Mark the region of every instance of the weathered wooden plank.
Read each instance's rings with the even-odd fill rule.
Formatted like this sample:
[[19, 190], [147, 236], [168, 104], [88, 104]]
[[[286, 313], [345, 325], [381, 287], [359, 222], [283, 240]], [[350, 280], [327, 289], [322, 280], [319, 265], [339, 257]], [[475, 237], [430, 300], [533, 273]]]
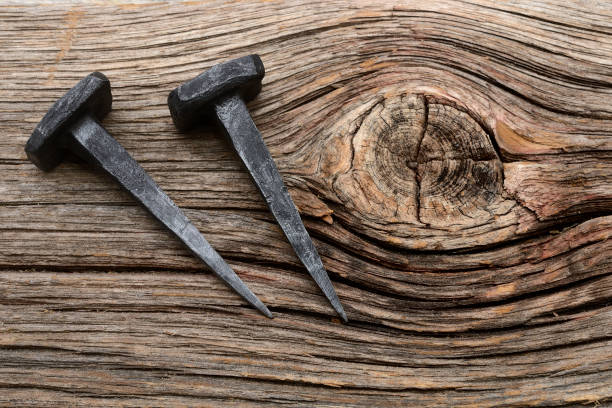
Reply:
[[[57, 2], [4, 0], [0, 10], [0, 406], [266, 406], [565, 406], [610, 404], [612, 376], [612, 240], [612, 136], [612, 13], [604, 2], [558, 4], [554, 2], [437, 1], [214, 2]], [[113, 85], [114, 109], [103, 124], [180, 206], [276, 316], [273, 321], [261, 317], [210, 273], [126, 194], [100, 172], [74, 160], [45, 175], [28, 162], [22, 149], [31, 131], [53, 101], [93, 69], [105, 72]], [[301, 266], [230, 147], [214, 130], [200, 129], [181, 135], [174, 130], [166, 105], [167, 92], [215, 63], [257, 51], [268, 69], [261, 94], [249, 106], [312, 236], [352, 322], [342, 326]]]
[[[316, 316], [279, 313], [272, 322], [248, 308], [223, 308], [228, 299], [201, 299], [205, 288], [220, 286], [210, 275], [195, 281], [192, 275], [160, 272], [126, 274], [23, 272], [3, 279], [3, 287], [12, 287], [4, 297], [3, 373], [17, 374], [9, 383], [27, 383], [30, 371], [47, 370], [50, 377], [54, 371], [58, 382], [65, 374], [69, 380], [59, 387], [96, 388], [112, 383], [137, 368], [156, 376], [161, 374], [229, 378], [245, 376], [265, 381], [287, 381], [305, 384], [402, 391], [410, 389], [428, 391], [461, 388], [465, 391], [508, 380], [508, 387], [521, 378], [523, 370], [537, 376], [536, 381], [545, 389], [554, 389], [560, 382], [579, 383], [593, 377], [604, 381], [610, 370], [610, 308], [572, 312], [553, 325], [540, 325], [496, 332], [479, 332], [430, 338], [366, 324], [347, 326]], [[109, 371], [119, 378], [94, 379]], [[559, 351], [569, 348], [573, 351], [567, 356], [560, 356]], [[92, 373], [77, 380], [80, 369]], [[24, 364], [28, 369], [23, 372], [18, 367]]]

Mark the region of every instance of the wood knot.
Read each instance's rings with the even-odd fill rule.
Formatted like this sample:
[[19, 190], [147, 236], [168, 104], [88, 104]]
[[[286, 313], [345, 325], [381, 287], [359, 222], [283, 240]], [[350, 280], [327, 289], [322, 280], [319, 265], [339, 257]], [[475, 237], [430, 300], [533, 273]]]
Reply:
[[[386, 96], [370, 101], [367, 109], [345, 115], [348, 124], [328, 142], [320, 164], [321, 172], [331, 180], [331, 187], [336, 197], [352, 215], [344, 218], [350, 221], [361, 220], [367, 226], [382, 225], [388, 234], [410, 235], [410, 230], [406, 226], [441, 229], [449, 231], [457, 231], [489, 223], [498, 216], [509, 212], [516, 202], [504, 199], [502, 164], [487, 134], [475, 119], [463, 110], [443, 101], [421, 95], [402, 94], [394, 96]], [[343, 151], [342, 143], [348, 145]]]

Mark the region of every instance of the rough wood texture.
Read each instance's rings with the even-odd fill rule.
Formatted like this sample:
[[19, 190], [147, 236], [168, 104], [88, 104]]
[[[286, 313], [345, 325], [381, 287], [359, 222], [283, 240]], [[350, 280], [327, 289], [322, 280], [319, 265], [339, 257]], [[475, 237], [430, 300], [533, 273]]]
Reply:
[[[0, 5], [0, 405], [7, 406], [358, 406], [454, 406], [459, 407], [612, 405], [612, 13], [607, 2], [498, 1], [434, 1], [380, 2], [371, 1], [204, 2], [129, 4], [114, 2]], [[115, 107], [103, 124], [169, 194], [276, 315], [273, 321], [260, 316], [230, 291], [100, 171], [73, 162], [45, 175], [27, 161], [22, 146], [51, 103], [83, 76], [96, 69], [106, 73], [114, 87]], [[249, 106], [317, 245], [351, 321], [342, 325], [299, 263], [231, 149], [216, 133], [202, 128], [184, 135], [174, 131], [165, 101], [169, 91], [215, 63], [252, 52], [260, 53], [268, 69], [262, 92]]]

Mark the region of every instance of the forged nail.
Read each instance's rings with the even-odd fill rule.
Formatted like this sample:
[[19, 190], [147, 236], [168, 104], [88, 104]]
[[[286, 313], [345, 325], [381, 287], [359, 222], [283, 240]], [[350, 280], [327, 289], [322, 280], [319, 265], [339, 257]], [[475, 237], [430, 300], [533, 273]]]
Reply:
[[168, 103], [174, 123], [179, 130], [187, 130], [200, 122], [209, 122], [214, 119], [219, 123], [252, 177], [256, 185], [298, 256], [340, 317], [346, 322], [347, 317], [314, 245], [285, 186], [274, 162], [258, 130], [252, 120], [245, 103], [255, 97], [261, 89], [261, 82], [265, 73], [263, 63], [258, 55], [251, 55], [216, 65], [195, 78], [181, 85], [170, 93]]
[[251, 304], [268, 317], [273, 317], [266, 306], [255, 296], [222, 258], [211, 246], [175, 204], [127, 152], [98, 122], [111, 111], [112, 97], [109, 80], [102, 73], [94, 72], [80, 81], [53, 105], [37, 126], [26, 145], [25, 150], [30, 160], [43, 171], [50, 171], [62, 161], [66, 150], [70, 150], [82, 158], [102, 168], [124, 187], [208, 266], [232, 288]]

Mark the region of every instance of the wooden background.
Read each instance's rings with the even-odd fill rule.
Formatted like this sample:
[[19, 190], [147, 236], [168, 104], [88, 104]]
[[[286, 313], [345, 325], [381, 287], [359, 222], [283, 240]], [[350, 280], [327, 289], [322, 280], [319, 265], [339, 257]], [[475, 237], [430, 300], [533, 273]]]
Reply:
[[[340, 1], [201, 1], [124, 4], [118, 1], [20, 3], [6, 0], [0, 7], [0, 404], [4, 406], [377, 406], [612, 406], [612, 9], [607, 1]], [[53, 102], [82, 77], [94, 70], [105, 72], [113, 85], [114, 109], [102, 123], [169, 194], [277, 317], [270, 321], [246, 305], [100, 171], [73, 160], [45, 175], [28, 162], [22, 149], [33, 128]], [[259, 53], [268, 69], [261, 94], [249, 106], [314, 239], [351, 321], [342, 325], [298, 261], [230, 147], [217, 132], [203, 129], [180, 135], [173, 128], [165, 100], [170, 90], [216, 63], [251, 53]]]

